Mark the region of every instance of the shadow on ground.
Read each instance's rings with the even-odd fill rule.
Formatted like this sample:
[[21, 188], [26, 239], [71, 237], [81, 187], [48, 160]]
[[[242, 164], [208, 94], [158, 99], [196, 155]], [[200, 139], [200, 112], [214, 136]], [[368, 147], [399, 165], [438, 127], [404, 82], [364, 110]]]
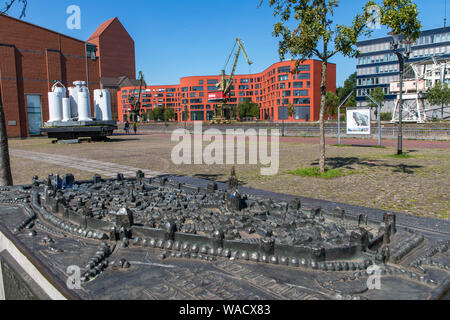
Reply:
[[[227, 176], [219, 174], [194, 174], [193, 177], [202, 179], [214, 181], [220, 183], [228, 183], [228, 179], [229, 179]], [[240, 186], [241, 185], [246, 185], [247, 183], [247, 182], [242, 180], [238, 180]]]
[[[416, 172], [413, 170], [423, 168], [423, 166], [412, 165], [402, 164], [395, 164], [397, 165], [388, 164], [381, 160], [363, 160], [356, 157], [335, 157], [326, 159], [326, 164], [329, 168], [334, 169], [341, 169], [356, 170], [355, 165], [372, 168], [384, 167], [385, 168], [390, 168], [396, 173], [402, 173], [413, 174]], [[319, 165], [319, 160], [317, 160], [310, 165], [316, 166]]]

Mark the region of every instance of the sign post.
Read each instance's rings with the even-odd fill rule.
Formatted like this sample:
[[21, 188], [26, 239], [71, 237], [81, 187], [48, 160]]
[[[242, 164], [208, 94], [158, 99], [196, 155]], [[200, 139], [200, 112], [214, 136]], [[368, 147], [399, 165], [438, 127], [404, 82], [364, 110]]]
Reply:
[[284, 138], [285, 134], [285, 120], [288, 120], [289, 118], [289, 112], [288, 107], [284, 106], [280, 107], [278, 107], [278, 119], [281, 120], [282, 120], [282, 135]]
[[379, 103], [364, 90], [363, 89], [363, 94], [367, 96], [371, 101], [377, 105], [377, 113], [378, 131], [378, 145], [381, 146], [382, 144], [381, 139], [382, 141], [382, 137], [381, 118], [381, 107]]
[[341, 129], [340, 120], [340, 110], [341, 108], [347, 101], [351, 96], [353, 94], [354, 90], [352, 90], [348, 95], [341, 103], [338, 107], [338, 143], [340, 146], [341, 142]]
[[370, 135], [371, 131], [371, 108], [347, 108], [347, 134], [362, 135]]

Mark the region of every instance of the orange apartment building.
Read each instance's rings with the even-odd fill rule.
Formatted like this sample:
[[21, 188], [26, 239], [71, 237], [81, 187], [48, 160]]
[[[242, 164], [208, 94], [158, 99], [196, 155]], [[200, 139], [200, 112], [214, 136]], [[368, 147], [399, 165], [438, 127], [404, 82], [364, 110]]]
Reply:
[[109, 82], [116, 77], [135, 77], [135, 61], [134, 42], [116, 17], [102, 24], [94, 34], [86, 41], [76, 39], [6, 15], [0, 15], [0, 98], [2, 102], [5, 114], [8, 137], [22, 138], [40, 134], [40, 129], [44, 122], [48, 120], [48, 94], [55, 81], [60, 81], [67, 87], [72, 86], [73, 81], [81, 80], [87, 82], [90, 90], [91, 98], [91, 106], [93, 110], [93, 90], [103, 88], [103, 82]]
[[[266, 120], [279, 121], [279, 111], [292, 103], [295, 109], [295, 114], [287, 121], [318, 121], [320, 108], [321, 61], [316, 60], [306, 60], [299, 67], [296, 73], [291, 73], [295, 68], [295, 61], [285, 61], [276, 63], [261, 73], [249, 75], [235, 75], [234, 80], [234, 85], [231, 92], [230, 104], [239, 104], [247, 99], [257, 103], [260, 109], [260, 120]], [[214, 103], [208, 102], [208, 94], [217, 90], [216, 85], [220, 80], [220, 76], [197, 76], [181, 78], [179, 85], [172, 85], [148, 86], [143, 90], [141, 99], [142, 111], [144, 113], [157, 107], [173, 108], [175, 115], [175, 121], [182, 121], [182, 111], [187, 107], [190, 122], [195, 121], [210, 121], [213, 117]], [[128, 99], [130, 95], [137, 96], [139, 87], [123, 87], [118, 94], [118, 113], [119, 121], [128, 120], [128, 112], [129, 108]], [[327, 91], [336, 92], [336, 64], [328, 64]]]

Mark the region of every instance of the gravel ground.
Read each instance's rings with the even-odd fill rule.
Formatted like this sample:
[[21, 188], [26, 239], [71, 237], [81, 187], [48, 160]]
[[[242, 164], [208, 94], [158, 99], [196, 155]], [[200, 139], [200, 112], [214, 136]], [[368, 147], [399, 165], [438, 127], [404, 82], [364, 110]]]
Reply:
[[[329, 180], [289, 175], [287, 171], [302, 167], [315, 166], [318, 162], [318, 145], [309, 139], [287, 138], [281, 140], [280, 149], [280, 170], [278, 175], [269, 177], [261, 176], [259, 165], [237, 165], [236, 169], [239, 180], [247, 186], [272, 191], [381, 209], [449, 220], [450, 209], [450, 150], [446, 144], [427, 144], [422, 141], [416, 145], [408, 143], [405, 147], [413, 157], [406, 159], [390, 158], [397, 150], [393, 147], [382, 149], [363, 147], [341, 147], [327, 146], [328, 168], [339, 168], [352, 174], [339, 178]], [[42, 138], [10, 141], [10, 149], [24, 150], [92, 159], [173, 174], [186, 175], [226, 182], [231, 166], [224, 165], [187, 165], [177, 166], [172, 163], [171, 156], [172, 148], [177, 144], [170, 141], [170, 136], [161, 134], [116, 136], [109, 143], [86, 143], [74, 145], [65, 145], [51, 144], [50, 140]], [[44, 177], [51, 173], [73, 173], [77, 179], [89, 179], [94, 174], [78, 170], [55, 166], [37, 161], [26, 160], [12, 156], [12, 168], [15, 185], [29, 183], [34, 175]], [[344, 143], [357, 144], [357, 142], [345, 141]]]

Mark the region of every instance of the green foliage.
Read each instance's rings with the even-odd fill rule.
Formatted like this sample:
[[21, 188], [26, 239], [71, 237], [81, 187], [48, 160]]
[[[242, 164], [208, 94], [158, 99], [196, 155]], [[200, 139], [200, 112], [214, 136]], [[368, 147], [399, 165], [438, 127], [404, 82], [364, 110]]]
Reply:
[[163, 118], [164, 116], [164, 121], [173, 120], [175, 116], [174, 110], [171, 108], [165, 108], [164, 111]]
[[329, 91], [326, 95], [326, 114], [330, 116], [334, 116], [337, 115], [338, 111], [337, 108], [339, 106], [340, 102], [339, 97], [333, 92]]
[[164, 108], [160, 107], [159, 107], [152, 109], [153, 119], [153, 120], [158, 121], [163, 121], [164, 119]]
[[340, 103], [341, 102], [353, 91], [353, 92], [352, 96], [348, 99], [344, 105], [344, 106], [349, 107], [356, 107], [356, 96], [357, 78], [357, 74], [356, 72], [352, 74], [345, 80], [343, 88], [341, 87], [337, 88], [337, 94], [339, 98]]
[[[405, 40], [413, 42], [420, 36], [422, 25], [418, 18], [418, 12], [417, 5], [411, 0], [383, 0], [381, 8], [381, 24], [391, 29], [394, 34], [400, 34], [404, 36]], [[375, 4], [372, 0], [368, 3]]]
[[385, 112], [380, 114], [381, 120], [382, 121], [388, 121], [392, 120], [392, 113], [388, 112]]
[[428, 90], [427, 95], [427, 99], [430, 104], [435, 106], [446, 105], [450, 104], [450, 89], [447, 83], [439, 83], [434, 86]]
[[258, 104], [254, 103], [250, 100], [245, 100], [245, 101], [241, 103], [238, 105], [239, 115], [240, 118], [254, 117], [258, 117], [260, 112], [259, 109]]
[[289, 103], [288, 108], [288, 113], [289, 117], [293, 117], [295, 114], [295, 108], [293, 104], [291, 103]]
[[[304, 60], [315, 57], [322, 61], [320, 121], [321, 125], [320, 134], [320, 173], [325, 171], [325, 143], [324, 118], [326, 106], [326, 88], [327, 64], [330, 58], [339, 53], [346, 57], [355, 58], [360, 54], [356, 47], [359, 36], [369, 36], [373, 30], [368, 27], [368, 23], [372, 21], [373, 15], [370, 9], [376, 3], [369, 1], [362, 9], [362, 13], [356, 14], [350, 25], [335, 25], [333, 19], [335, 10], [339, 4], [339, 0], [270, 0], [270, 4], [274, 9], [274, 15], [281, 20], [274, 25], [273, 35], [280, 38], [279, 47], [279, 54], [282, 61], [288, 53], [296, 62], [296, 69]], [[417, 18], [418, 14], [416, 5], [410, 0], [383, 0], [381, 10], [381, 24], [390, 28], [395, 32], [404, 34], [407, 39], [412, 41], [417, 39], [420, 34], [421, 25]], [[295, 24], [292, 29], [291, 16], [295, 19]]]
[[[373, 91], [369, 93], [372, 98], [382, 106], [385, 100], [385, 95], [383, 89], [380, 87], [378, 87], [373, 90]], [[367, 97], [366, 98], [367, 103], [368, 101], [368, 106], [372, 108], [376, 108], [377, 106], [372, 100]]]
[[415, 158], [415, 156], [411, 155], [408, 153], [403, 153], [399, 155], [398, 154], [388, 155], [386, 156], [389, 158], [402, 159], [406, 159]]
[[[279, 16], [281, 21], [275, 24], [274, 29], [274, 36], [278, 37], [282, 37], [279, 48], [279, 55], [283, 60], [287, 52], [288, 53], [303, 60], [316, 56], [322, 61], [326, 61], [339, 52], [348, 57], [356, 57], [358, 52], [355, 46], [359, 35], [370, 35], [370, 30], [365, 26], [370, 17], [368, 10], [363, 10], [364, 14], [357, 14], [354, 18], [351, 26], [337, 25], [333, 29], [333, 17], [335, 8], [338, 7], [339, 0], [270, 0], [270, 5], [274, 7], [274, 15]], [[292, 30], [284, 23], [290, 20], [292, 15], [298, 22], [296, 29]], [[327, 46], [334, 41], [334, 48], [331, 52]], [[324, 51], [319, 51], [318, 46], [323, 43]]]
[[320, 172], [319, 168], [313, 167], [311, 168], [302, 168], [294, 170], [288, 171], [288, 173], [293, 175], [305, 177], [314, 177], [318, 178], [331, 179], [345, 176], [351, 174], [355, 173], [356, 172], [344, 171], [340, 169], [326, 169], [324, 173], [320, 173]]

